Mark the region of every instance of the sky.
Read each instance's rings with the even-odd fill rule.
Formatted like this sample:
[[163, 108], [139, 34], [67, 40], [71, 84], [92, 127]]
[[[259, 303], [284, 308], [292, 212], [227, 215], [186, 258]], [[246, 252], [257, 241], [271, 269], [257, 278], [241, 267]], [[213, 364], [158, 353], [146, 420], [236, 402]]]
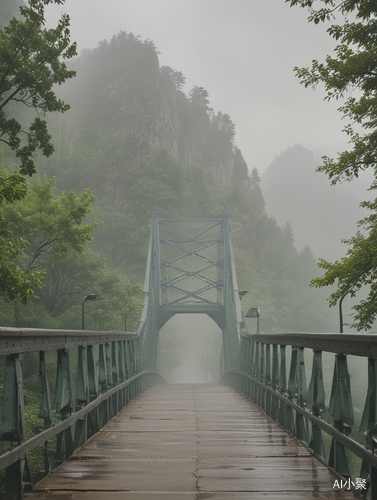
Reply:
[[294, 67], [309, 67], [313, 59], [323, 60], [332, 50], [335, 44], [326, 32], [326, 26], [307, 23], [307, 10], [296, 7], [292, 8], [282, 0], [106, 0], [66, 0], [63, 6], [49, 6], [46, 19], [52, 24], [63, 12], [71, 17], [71, 39], [77, 42], [79, 50], [96, 47], [99, 41], [110, 38], [122, 30], [153, 41], [159, 52], [160, 66], [167, 65], [183, 73], [186, 78], [186, 84], [183, 90], [187, 94], [193, 86], [203, 87], [208, 91], [211, 108], [229, 115], [236, 127], [236, 144], [241, 150], [250, 170], [256, 167], [261, 175], [273, 159], [288, 148], [298, 143], [320, 155], [333, 156], [347, 147], [345, 134], [341, 132], [344, 125], [335, 103], [324, 101], [324, 88], [306, 89], [294, 74]]

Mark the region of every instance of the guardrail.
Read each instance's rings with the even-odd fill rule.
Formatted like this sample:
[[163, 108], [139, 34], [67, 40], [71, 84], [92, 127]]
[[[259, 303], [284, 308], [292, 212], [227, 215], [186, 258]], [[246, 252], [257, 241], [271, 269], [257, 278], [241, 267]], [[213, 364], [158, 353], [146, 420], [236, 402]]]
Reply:
[[[0, 498], [7, 500], [22, 499], [24, 491], [32, 490], [33, 479], [27, 453], [44, 446], [41, 476], [46, 475], [67, 458], [90, 437], [94, 434], [135, 397], [149, 386], [164, 382], [159, 374], [144, 367], [139, 353], [141, 336], [133, 333], [111, 332], [68, 331], [6, 328], [0, 328], [0, 359], [4, 367], [4, 379], [0, 372], [0, 395], [2, 399], [2, 412], [0, 428], [0, 442], [7, 443], [8, 450], [0, 456], [0, 487]], [[45, 429], [26, 441], [25, 430], [28, 423], [25, 414], [23, 361], [27, 358], [39, 380], [39, 392], [33, 394], [39, 405], [38, 418]], [[49, 351], [56, 351], [54, 367], [49, 356]], [[51, 388], [55, 384], [53, 399], [50, 398]], [[51, 379], [55, 370], [55, 383]]]
[[[316, 454], [326, 460], [322, 431], [332, 438], [327, 464], [345, 478], [344, 484], [359, 491], [373, 500], [377, 498], [377, 334], [291, 334], [257, 335], [243, 334], [240, 342], [238, 364], [238, 368], [229, 369], [222, 376], [219, 382], [231, 385], [251, 399], [276, 421]], [[350, 355], [365, 359], [365, 398], [357, 388], [357, 398], [362, 397], [364, 407], [357, 432], [365, 434], [365, 446], [349, 437], [355, 423], [354, 408], [352, 401], [351, 381], [347, 360]], [[361, 459], [361, 467], [359, 477], [351, 478], [347, 449]], [[322, 352], [335, 354], [333, 361], [334, 366], [331, 379], [327, 385], [331, 389], [329, 397], [325, 395], [325, 378], [330, 374], [329, 359], [323, 367]], [[307, 383], [305, 350], [312, 350], [312, 365], [309, 387]], [[288, 379], [286, 372], [289, 364]]]

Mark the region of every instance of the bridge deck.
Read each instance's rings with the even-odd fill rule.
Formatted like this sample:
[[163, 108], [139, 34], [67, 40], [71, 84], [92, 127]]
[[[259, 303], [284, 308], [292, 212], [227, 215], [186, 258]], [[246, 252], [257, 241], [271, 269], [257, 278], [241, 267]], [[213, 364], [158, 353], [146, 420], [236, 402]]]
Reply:
[[36, 485], [34, 492], [27, 495], [27, 499], [72, 500], [197, 500], [211, 499], [228, 500], [261, 500], [346, 499], [355, 498], [355, 494], [349, 491], [334, 491], [333, 486], [336, 478], [300, 444], [260, 411], [253, 403], [230, 387], [201, 384], [154, 386], [138, 397], [95, 436], [93, 437], [66, 462]]

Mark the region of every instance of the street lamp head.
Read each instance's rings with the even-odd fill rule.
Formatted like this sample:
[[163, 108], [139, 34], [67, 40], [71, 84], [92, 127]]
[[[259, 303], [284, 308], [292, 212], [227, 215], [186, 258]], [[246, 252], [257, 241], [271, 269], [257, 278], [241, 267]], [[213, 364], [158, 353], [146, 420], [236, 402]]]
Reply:
[[260, 310], [257, 308], [250, 308], [247, 313], [245, 317], [250, 318], [257, 318], [257, 332], [255, 333], [259, 334], [259, 324]]
[[250, 308], [246, 314], [245, 317], [250, 318], [259, 318], [260, 316], [260, 310], [257, 308]]
[[247, 290], [246, 290], [240, 290], [239, 292], [238, 290], [239, 298], [241, 301], [242, 299], [248, 292]]
[[92, 293], [93, 294], [90, 294], [84, 297], [83, 303], [84, 303], [89, 300], [96, 300], [96, 296]]

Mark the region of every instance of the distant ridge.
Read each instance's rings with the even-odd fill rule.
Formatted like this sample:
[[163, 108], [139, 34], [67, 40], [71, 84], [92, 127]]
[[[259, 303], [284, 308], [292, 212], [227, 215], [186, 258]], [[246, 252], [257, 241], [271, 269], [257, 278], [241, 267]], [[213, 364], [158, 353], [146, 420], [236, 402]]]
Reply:
[[261, 188], [266, 204], [266, 212], [277, 219], [279, 226], [289, 222], [293, 229], [296, 247], [300, 250], [306, 245], [311, 248], [316, 258], [322, 257], [328, 260], [338, 259], [345, 255], [347, 246], [341, 243], [342, 239], [351, 237], [356, 232], [356, 222], [362, 218], [367, 212], [359, 208], [359, 202], [370, 197], [366, 191], [366, 183], [364, 179], [357, 179], [351, 182], [335, 186], [331, 186], [330, 182], [325, 174], [316, 172], [316, 168], [321, 162], [321, 158], [317, 158], [314, 152], [307, 149], [299, 143], [285, 151], [273, 160], [261, 177]]

